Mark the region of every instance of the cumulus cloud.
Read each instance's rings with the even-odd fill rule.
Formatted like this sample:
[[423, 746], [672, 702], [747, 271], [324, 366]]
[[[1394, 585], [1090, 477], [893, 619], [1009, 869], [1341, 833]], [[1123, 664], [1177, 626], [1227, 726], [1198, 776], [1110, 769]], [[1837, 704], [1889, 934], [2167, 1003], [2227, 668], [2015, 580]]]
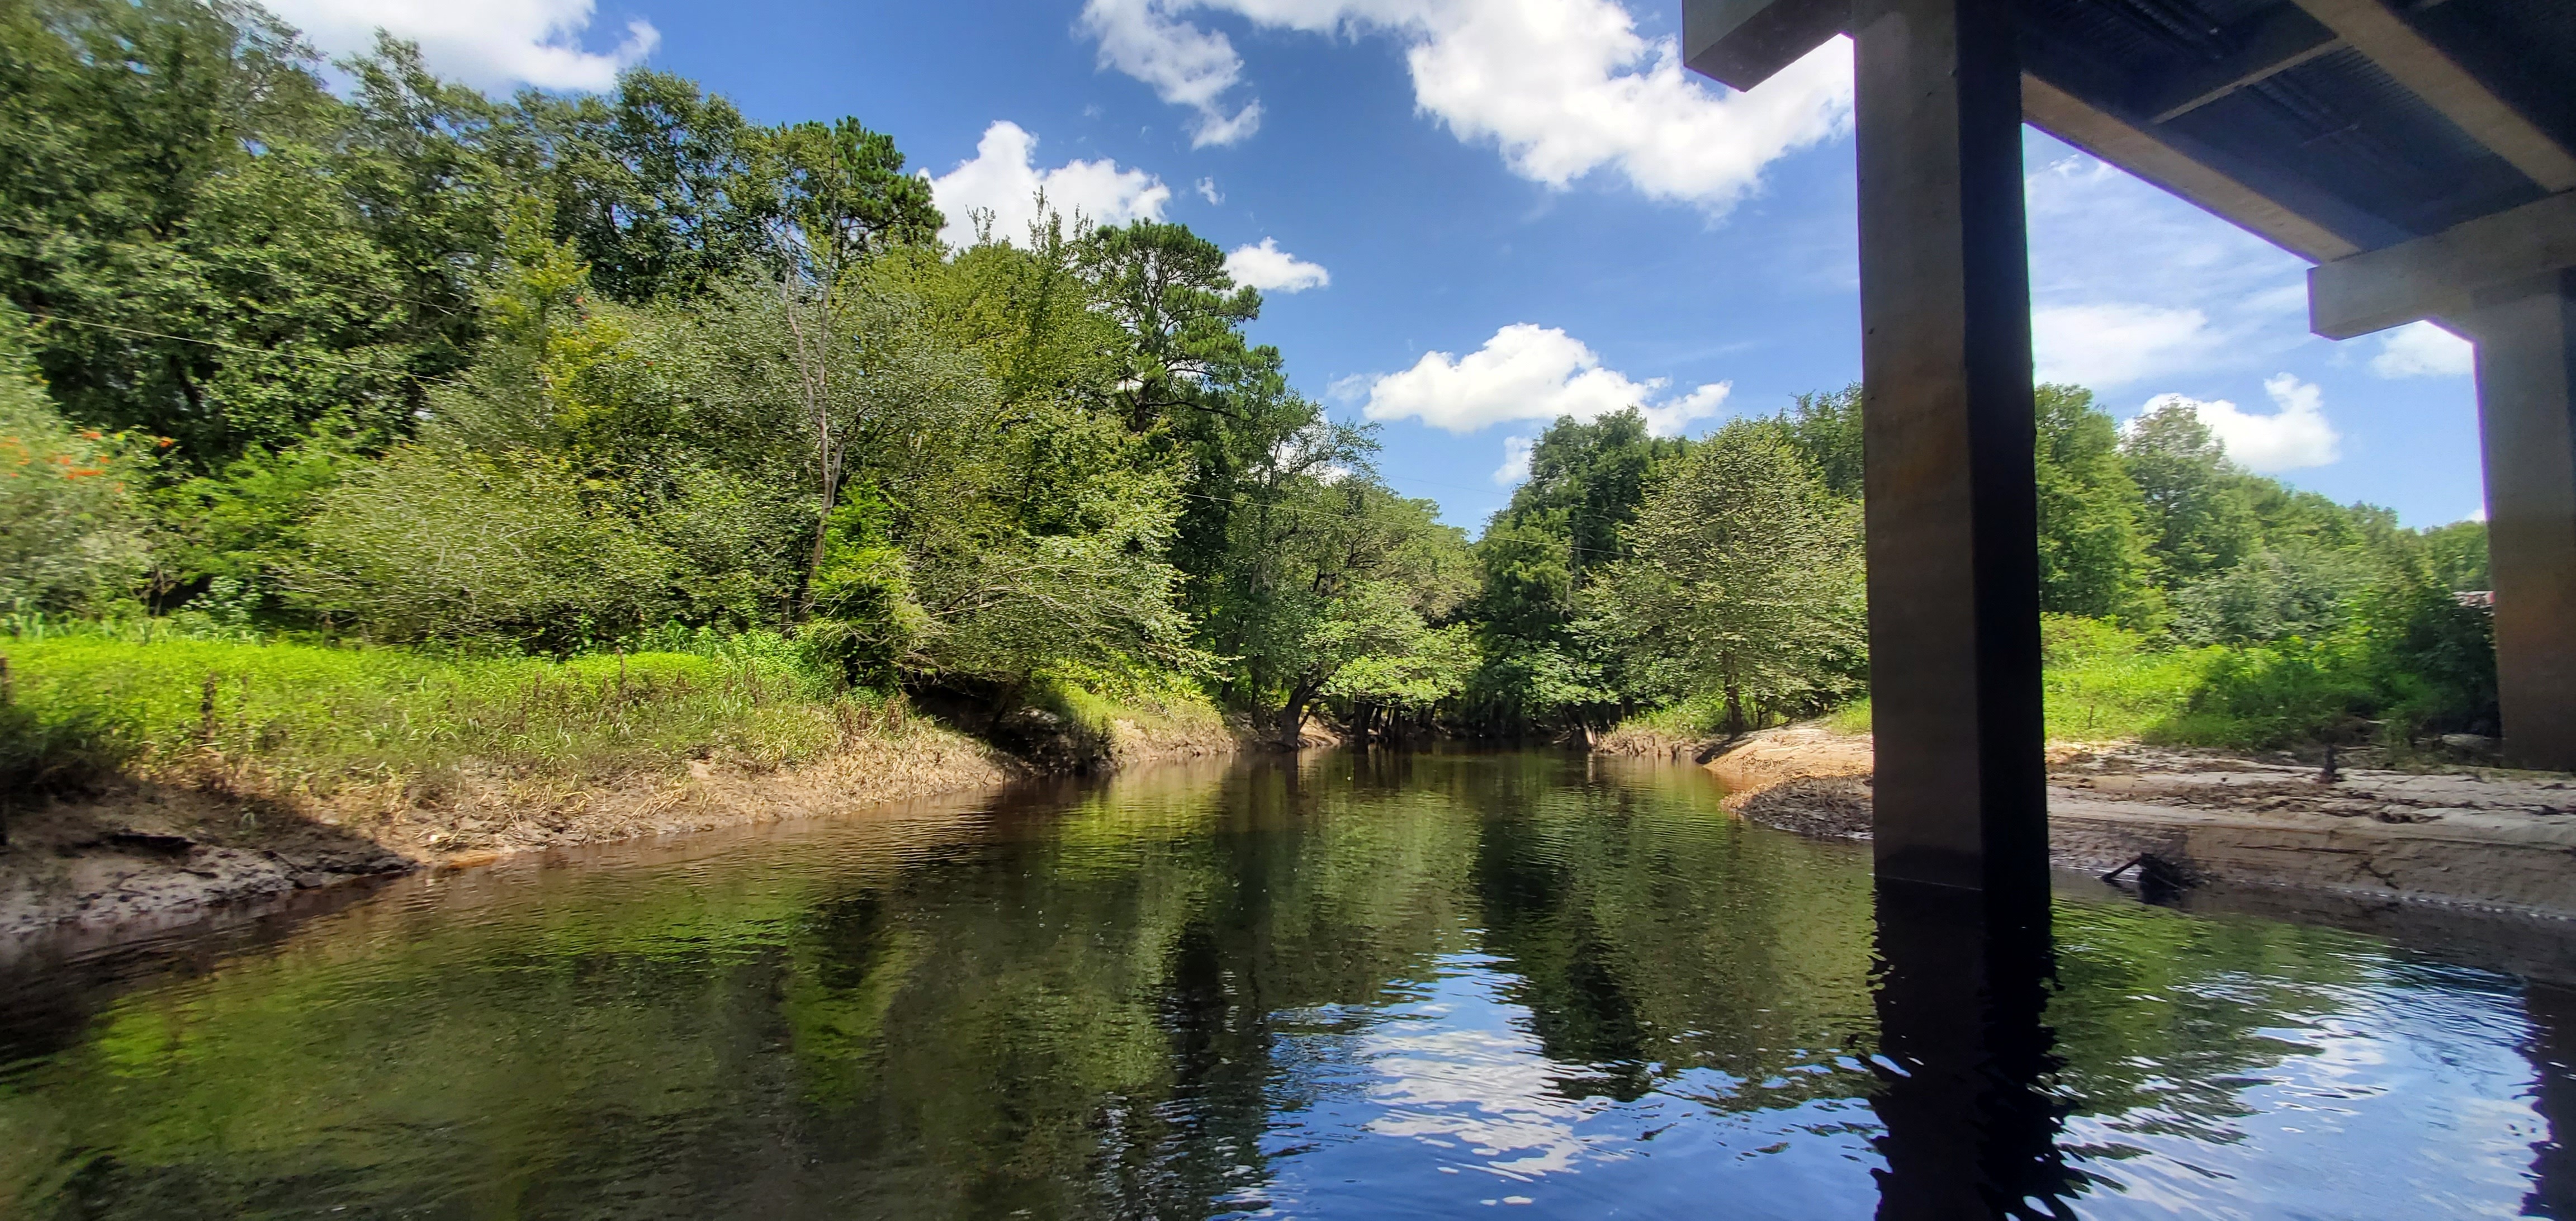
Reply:
[[1195, 182], [1194, 188], [1200, 196], [1212, 205], [1222, 204], [1224, 197], [1217, 187], [1213, 177], [1202, 177]]
[[2032, 321], [2036, 375], [2039, 381], [2072, 383], [2096, 389], [2112, 388], [2197, 365], [2222, 343], [2222, 337], [2201, 310], [2128, 303], [2103, 303], [2046, 307], [2034, 310]]
[[1108, 226], [1159, 217], [1172, 192], [1153, 175], [1139, 169], [1122, 169], [1111, 160], [1075, 161], [1043, 171], [1033, 163], [1038, 138], [1010, 121], [995, 121], [980, 138], [975, 157], [962, 162], [945, 175], [930, 178], [935, 202], [947, 219], [941, 240], [958, 247], [975, 241], [974, 218], [977, 212], [989, 212], [993, 237], [1007, 241], [1026, 233], [1029, 225], [1040, 219], [1038, 199], [1042, 192], [1047, 207], [1068, 217], [1079, 215]]
[[1239, 284], [1266, 292], [1294, 293], [1330, 285], [1329, 271], [1321, 265], [1303, 260], [1278, 248], [1274, 238], [1265, 237], [1258, 245], [1244, 245], [1231, 252], [1224, 263], [1225, 270]]
[[2468, 376], [2474, 372], [2474, 348], [2471, 343], [2431, 323], [2419, 321], [2390, 331], [2381, 337], [2381, 350], [2368, 362], [2370, 371], [2383, 379], [2434, 376]]
[[2227, 369], [2249, 372], [2283, 366], [2296, 350], [2314, 343], [2307, 329], [2305, 262], [2106, 163], [2033, 132], [2028, 138], [2032, 171], [2026, 176], [2036, 355], [2040, 377], [2106, 389]]
[[1257, 130], [1262, 112], [1258, 100], [1251, 100], [1230, 112], [1224, 98], [1240, 80], [1242, 61], [1224, 34], [1206, 31], [1171, 17], [1172, 9], [1187, 7], [1187, 0], [1088, 0], [1080, 17], [1081, 28], [1098, 41], [1100, 66], [1117, 70], [1150, 86], [1166, 102], [1194, 110], [1190, 126], [1194, 146], [1227, 145], [1245, 139]]
[[1731, 391], [1731, 383], [1705, 384], [1680, 397], [1659, 401], [1670, 383], [1665, 379], [1634, 380], [1602, 365], [1597, 353], [1562, 330], [1523, 323], [1502, 326], [1480, 349], [1461, 358], [1445, 352], [1428, 352], [1410, 369], [1376, 378], [1370, 385], [1365, 413], [1371, 420], [1415, 419], [1453, 433], [1467, 433], [1504, 421], [1548, 421], [1564, 415], [1587, 420], [1632, 407], [1640, 409], [1655, 435], [1678, 435], [1690, 422], [1716, 414]]
[[2246, 412], [2227, 400], [2195, 400], [2179, 394], [2158, 395], [2145, 405], [2148, 412], [2176, 405], [2192, 410], [2224, 445], [2229, 456], [2249, 469], [2266, 474], [2332, 464], [2340, 459], [2340, 436], [2323, 414], [2321, 389], [2286, 372], [2264, 380], [2264, 388], [2277, 409], [2269, 414]]
[[595, 0], [270, 0], [264, 7], [300, 29], [317, 48], [334, 55], [371, 50], [378, 29], [418, 44], [426, 61], [437, 70], [487, 88], [504, 88], [523, 84], [558, 90], [600, 90], [613, 84], [618, 71], [641, 61], [658, 46], [659, 33], [647, 20], [630, 20], [620, 43], [609, 51], [587, 51], [580, 45], [595, 13]]
[[1504, 439], [1504, 458], [1502, 464], [1493, 472], [1492, 479], [1497, 485], [1510, 486], [1526, 481], [1530, 475], [1532, 454], [1535, 438], [1524, 436], [1509, 436]]
[[[1464, 141], [1493, 143], [1513, 173], [1559, 189], [1599, 169], [1615, 173], [1647, 196], [1724, 210], [1758, 187], [1763, 168], [1790, 152], [1835, 138], [1850, 129], [1852, 77], [1849, 42], [1835, 38], [1751, 93], [1738, 94], [1697, 78], [1682, 67], [1674, 38], [1640, 36], [1626, 7], [1608, 0], [1090, 0], [1085, 27], [1101, 39], [1101, 61], [1154, 86], [1167, 100], [1197, 108], [1204, 123], [1224, 114], [1213, 100], [1241, 82], [1241, 62], [1224, 36], [1181, 21], [1174, 14], [1200, 8], [1230, 11], [1263, 27], [1342, 35], [1384, 34], [1404, 42], [1417, 104]], [[1244, 111], [1257, 118], [1257, 100]]]

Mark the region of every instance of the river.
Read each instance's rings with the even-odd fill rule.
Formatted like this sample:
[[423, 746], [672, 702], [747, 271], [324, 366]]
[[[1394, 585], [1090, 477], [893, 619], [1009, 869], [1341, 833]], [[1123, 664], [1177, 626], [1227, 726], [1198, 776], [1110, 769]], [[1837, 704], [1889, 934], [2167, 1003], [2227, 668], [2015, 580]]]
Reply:
[[[1860, 1217], [1875, 1210], [1891, 1164], [1942, 1158], [1954, 1133], [1900, 1117], [1906, 1065], [1885, 1046], [1866, 845], [1809, 841], [1730, 820], [1701, 770], [1549, 753], [1332, 754], [1144, 771], [400, 881], [324, 908], [182, 930], [102, 949], [22, 952], [0, 988], [0, 1215], [31, 1217], [807, 1218], [1314, 1217]], [[2007, 1116], [1964, 1122], [2034, 1216], [2411, 1218], [2576, 1214], [2576, 1164], [2554, 1142], [2548, 1113], [2576, 1124], [2576, 993], [2524, 978], [2576, 960], [2566, 929], [2462, 917], [2304, 907], [2261, 896], [2163, 907], [2072, 877], [2054, 901], [2055, 963], [2029, 1055], [2003, 1068]]]

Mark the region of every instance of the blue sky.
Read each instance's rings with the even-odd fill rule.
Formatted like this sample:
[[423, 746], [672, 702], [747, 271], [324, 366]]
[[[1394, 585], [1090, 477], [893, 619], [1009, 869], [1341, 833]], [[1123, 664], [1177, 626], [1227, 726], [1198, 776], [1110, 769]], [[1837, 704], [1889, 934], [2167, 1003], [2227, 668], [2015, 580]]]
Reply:
[[[1620, 0], [984, 0], [858, 4], [762, 0], [272, 0], [328, 52], [357, 47], [379, 25], [421, 42], [434, 67], [492, 89], [597, 87], [637, 61], [695, 78], [764, 122], [852, 115], [893, 136], [957, 220], [969, 206], [994, 208], [1007, 235], [1033, 187], [1103, 220], [1152, 215], [1183, 222], [1238, 255], [1245, 277], [1270, 287], [1256, 337], [1283, 349], [1295, 384], [1342, 417], [1381, 422], [1387, 478], [1472, 530], [1508, 496], [1510, 457], [1553, 416], [1642, 404], [1663, 430], [1699, 433], [1732, 414], [1777, 412], [1796, 392], [1837, 387], [1859, 376], [1848, 46], [1830, 45], [1751, 94], [1735, 95], [1672, 64], [1679, 0], [1623, 7]], [[2412, 526], [2472, 516], [2482, 503], [2467, 345], [2423, 326], [2337, 344], [2306, 334], [2303, 262], [2033, 131], [2026, 141], [2040, 374], [2089, 385], [2123, 419], [2163, 394], [2190, 398], [2245, 463], [2335, 498], [2391, 505]]]

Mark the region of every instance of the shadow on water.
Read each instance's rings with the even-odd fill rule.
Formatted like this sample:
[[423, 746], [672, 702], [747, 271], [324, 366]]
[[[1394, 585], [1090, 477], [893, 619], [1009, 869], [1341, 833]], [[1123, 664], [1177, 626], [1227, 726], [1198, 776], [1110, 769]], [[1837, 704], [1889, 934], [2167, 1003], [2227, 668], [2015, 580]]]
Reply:
[[2055, 977], [2045, 894], [1993, 897], [1941, 887], [1881, 881], [1875, 892], [1877, 963], [1874, 983], [1882, 1080], [1872, 1102], [1882, 1122], [1879, 1217], [1895, 1221], [1989, 1217], [2072, 1217], [2068, 1202], [2085, 1183], [2055, 1144], [2065, 1106], [2042, 1088], [2058, 1067], [2053, 1033], [2043, 1019]]
[[1509, 1209], [1548, 1217], [2085, 1216], [2571, 1216], [2564, 1125], [2576, 1119], [2576, 938], [2534, 925], [2203, 891], [2156, 909], [2082, 879], [2007, 919], [1955, 898], [1873, 888], [1864, 847], [1794, 839], [1724, 817], [1704, 771], [1555, 754], [1352, 751], [1147, 772], [405, 880], [358, 902], [23, 963], [0, 986], [0, 1214], [15, 1216], [820, 1217], [1440, 1217]]

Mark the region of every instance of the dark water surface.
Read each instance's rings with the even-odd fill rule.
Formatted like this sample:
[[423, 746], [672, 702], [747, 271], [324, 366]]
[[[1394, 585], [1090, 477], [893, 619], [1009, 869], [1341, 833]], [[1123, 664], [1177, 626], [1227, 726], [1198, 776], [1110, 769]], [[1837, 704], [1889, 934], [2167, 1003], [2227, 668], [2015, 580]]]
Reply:
[[1699, 770], [1537, 754], [1333, 756], [1140, 774], [405, 882], [341, 908], [13, 967], [0, 991], [0, 1215], [104, 1217], [1445, 1217], [1860, 1217], [1874, 1211], [1890, 1165], [1938, 1165], [1974, 1144], [2038, 1216], [2406, 1218], [2568, 1216], [2576, 1179], [2548, 1117], [2576, 1124], [2576, 1002], [2543, 978], [2575, 959], [2560, 928], [2356, 913], [2174, 910], [2071, 884], [2055, 903], [2056, 977], [2027, 1054], [1985, 1070], [1999, 1103], [1946, 1120], [1904, 1102], [1908, 1048], [1873, 989], [1873, 892], [1864, 847], [1806, 841], [1729, 821]]

